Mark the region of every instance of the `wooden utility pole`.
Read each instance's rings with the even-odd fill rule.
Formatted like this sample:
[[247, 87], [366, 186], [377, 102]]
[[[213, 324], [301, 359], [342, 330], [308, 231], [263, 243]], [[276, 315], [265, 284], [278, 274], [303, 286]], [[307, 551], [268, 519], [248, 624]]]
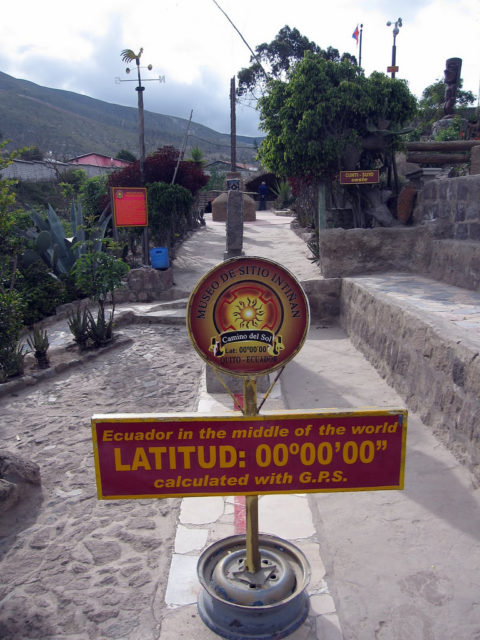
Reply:
[[231, 77], [230, 94], [231, 116], [231, 171], [234, 172], [236, 171], [236, 111], [235, 88], [235, 77]]

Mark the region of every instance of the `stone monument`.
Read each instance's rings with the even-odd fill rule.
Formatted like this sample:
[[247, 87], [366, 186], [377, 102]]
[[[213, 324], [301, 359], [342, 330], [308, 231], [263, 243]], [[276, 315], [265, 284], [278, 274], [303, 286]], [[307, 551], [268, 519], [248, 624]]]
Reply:
[[435, 138], [441, 130], [449, 127], [454, 116], [454, 112], [457, 96], [457, 92], [460, 82], [462, 63], [462, 58], [451, 58], [446, 60], [446, 67], [444, 71], [445, 94], [443, 106], [444, 115], [441, 119], [433, 123], [432, 128], [432, 137]]
[[222, 193], [212, 202], [212, 221], [222, 222], [226, 222], [227, 218], [228, 184], [232, 185], [234, 181], [239, 180], [239, 187], [237, 190], [241, 192], [243, 209], [243, 219], [245, 222], [256, 221], [256, 202], [248, 195], [244, 191], [244, 187], [240, 172], [228, 172], [226, 175], [225, 187], [226, 191]]
[[243, 248], [243, 200], [241, 191], [237, 188], [230, 188], [227, 193], [227, 209], [226, 232], [226, 250], [224, 254], [224, 260], [244, 255]]
[[443, 106], [444, 114], [443, 119], [449, 119], [453, 118], [455, 104], [456, 102], [456, 96], [460, 81], [462, 63], [462, 59], [458, 58], [451, 58], [446, 61], [446, 68], [444, 72], [444, 81], [446, 86], [445, 93], [445, 101]]

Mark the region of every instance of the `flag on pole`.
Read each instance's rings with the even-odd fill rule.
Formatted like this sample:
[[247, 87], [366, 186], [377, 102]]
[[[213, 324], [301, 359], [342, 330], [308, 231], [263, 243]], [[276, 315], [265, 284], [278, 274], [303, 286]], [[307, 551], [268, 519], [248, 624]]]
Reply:
[[359, 30], [358, 25], [357, 25], [352, 35], [352, 39], [353, 37], [356, 41], [357, 47], [359, 43]]

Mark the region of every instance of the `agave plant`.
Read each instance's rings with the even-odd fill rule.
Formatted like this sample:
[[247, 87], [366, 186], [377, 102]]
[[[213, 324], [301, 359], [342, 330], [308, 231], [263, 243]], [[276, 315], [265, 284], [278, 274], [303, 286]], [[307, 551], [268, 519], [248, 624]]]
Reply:
[[[17, 228], [15, 232], [23, 237], [34, 242], [33, 248], [26, 250], [22, 256], [22, 260], [27, 266], [41, 258], [56, 276], [63, 276], [69, 273], [79, 257], [89, 250], [100, 251], [107, 227], [111, 219], [110, 204], [106, 207], [93, 227], [86, 232], [81, 204], [72, 201], [71, 210], [71, 222], [73, 237], [66, 237], [62, 222], [52, 207], [48, 205], [47, 216], [45, 220], [37, 211], [31, 211], [30, 215], [36, 227], [25, 232]], [[89, 245], [87, 249], [87, 240]]]
[[34, 353], [34, 357], [36, 358], [39, 368], [44, 369], [48, 368], [50, 365], [47, 353], [49, 346], [49, 342], [46, 330], [42, 330], [34, 325], [32, 334], [27, 339], [28, 344]]
[[69, 315], [68, 320], [68, 326], [80, 351], [85, 351], [89, 337], [89, 327], [87, 311], [86, 309], [77, 308], [75, 312]]
[[287, 207], [292, 203], [293, 199], [290, 184], [285, 180], [278, 182], [278, 180], [272, 190], [277, 197], [276, 204], [279, 208], [279, 209], [283, 209]]
[[106, 319], [106, 315], [103, 307], [100, 306], [97, 313], [97, 317], [96, 320], [90, 311], [87, 312], [88, 316], [88, 334], [94, 345], [97, 348], [105, 345], [112, 340], [113, 330], [113, 312], [111, 312], [108, 320]]

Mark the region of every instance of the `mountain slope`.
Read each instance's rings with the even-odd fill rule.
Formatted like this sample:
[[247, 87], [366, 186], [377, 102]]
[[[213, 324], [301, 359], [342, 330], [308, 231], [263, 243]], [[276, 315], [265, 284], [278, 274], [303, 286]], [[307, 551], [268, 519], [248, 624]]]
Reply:
[[[60, 160], [92, 152], [113, 156], [121, 149], [129, 149], [136, 155], [138, 148], [138, 109], [112, 104], [68, 91], [47, 88], [25, 80], [16, 79], [0, 71], [0, 139], [11, 139], [10, 149], [36, 145], [42, 152], [51, 151]], [[183, 118], [163, 115], [145, 111], [145, 143], [147, 154], [164, 145], [181, 146], [188, 122]], [[200, 147], [207, 158], [230, 159], [230, 136], [193, 122], [190, 127], [191, 145]], [[237, 142], [242, 148], [237, 151], [237, 161], [250, 162], [255, 158], [254, 138], [237, 137]]]

